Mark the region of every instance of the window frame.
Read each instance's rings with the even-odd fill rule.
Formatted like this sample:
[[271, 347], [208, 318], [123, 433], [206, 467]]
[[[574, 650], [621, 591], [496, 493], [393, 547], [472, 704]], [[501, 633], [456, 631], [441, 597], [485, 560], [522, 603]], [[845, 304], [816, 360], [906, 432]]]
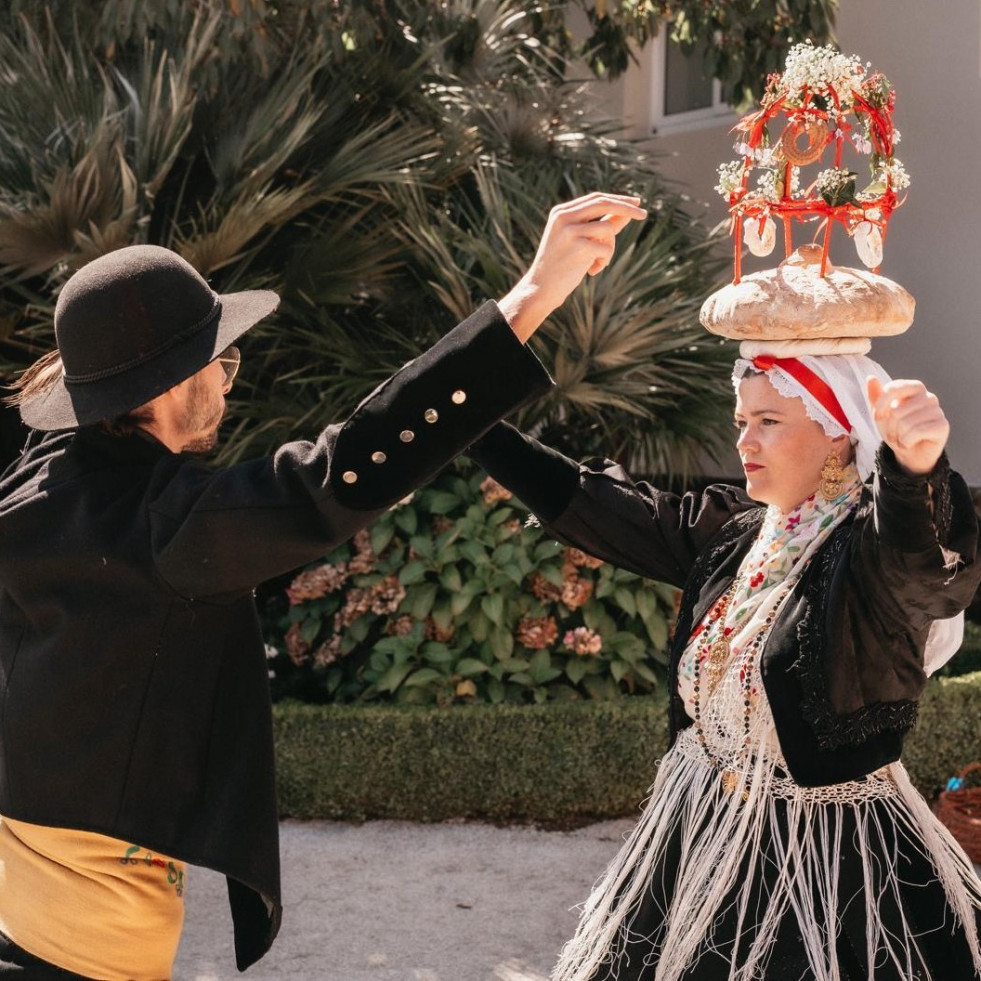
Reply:
[[670, 24], [664, 24], [650, 43], [650, 54], [648, 83], [649, 93], [649, 132], [655, 136], [672, 134], [717, 125], [729, 118], [735, 121], [739, 118], [732, 106], [722, 100], [721, 83], [714, 77], [712, 81], [712, 104], [707, 107], [669, 114], [665, 114], [666, 88], [667, 46], [669, 42]]

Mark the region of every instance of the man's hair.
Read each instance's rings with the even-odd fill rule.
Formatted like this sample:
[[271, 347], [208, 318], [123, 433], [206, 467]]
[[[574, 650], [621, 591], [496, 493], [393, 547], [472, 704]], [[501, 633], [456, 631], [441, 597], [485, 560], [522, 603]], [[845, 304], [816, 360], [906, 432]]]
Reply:
[[9, 387], [13, 390], [12, 394], [4, 397], [3, 403], [13, 406], [20, 406], [46, 394], [54, 385], [60, 377], [63, 369], [59, 351], [55, 349], [42, 357], [24, 371]]
[[[9, 386], [12, 390], [12, 394], [5, 396], [2, 401], [7, 405], [18, 407], [36, 398], [43, 397], [56, 383], [63, 373], [63, 367], [58, 349], [43, 356], [30, 366]], [[98, 425], [109, 435], [122, 436], [131, 434], [153, 420], [152, 405], [144, 404], [118, 416], [101, 421]]]

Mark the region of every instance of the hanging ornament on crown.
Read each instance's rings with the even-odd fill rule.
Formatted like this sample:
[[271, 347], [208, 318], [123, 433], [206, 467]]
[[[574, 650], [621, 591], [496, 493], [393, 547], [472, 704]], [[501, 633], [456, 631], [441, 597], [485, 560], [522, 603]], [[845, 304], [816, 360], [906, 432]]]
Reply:
[[[887, 79], [856, 58], [807, 42], [792, 47], [783, 73], [770, 76], [760, 107], [738, 122], [737, 159], [720, 165], [717, 189], [729, 203], [735, 255], [733, 281], [707, 298], [699, 314], [702, 325], [710, 332], [741, 341], [742, 357], [765, 353], [792, 356], [808, 353], [866, 353], [872, 337], [903, 333], [912, 323], [915, 304], [908, 290], [878, 274], [890, 216], [901, 203], [910, 178], [893, 152], [900, 136], [892, 121], [896, 95]], [[864, 269], [831, 265], [829, 251], [834, 229], [849, 236]], [[756, 256], [770, 256], [782, 236], [785, 256], [779, 266], [742, 276], [741, 265], [743, 244]], [[795, 247], [794, 232], [809, 225], [813, 232]]]
[[[873, 73], [857, 58], [806, 42], [792, 47], [783, 73], [771, 75], [759, 109], [743, 117], [734, 129], [740, 135], [735, 147], [742, 159], [720, 165], [717, 189], [728, 201], [735, 241], [734, 283], [741, 279], [741, 247], [744, 243], [754, 255], [767, 256], [775, 247], [778, 222], [782, 227], [786, 257], [793, 253], [794, 223], [819, 223], [814, 237], [822, 245], [821, 276], [827, 272], [832, 231], [837, 225], [853, 238], [861, 262], [876, 271], [881, 262], [886, 230], [892, 211], [902, 203], [899, 196], [909, 185], [908, 175], [893, 151], [901, 136], [892, 123], [896, 94], [883, 74]], [[804, 183], [802, 167], [826, 165]], [[868, 169], [869, 180], [860, 182], [859, 171]]]

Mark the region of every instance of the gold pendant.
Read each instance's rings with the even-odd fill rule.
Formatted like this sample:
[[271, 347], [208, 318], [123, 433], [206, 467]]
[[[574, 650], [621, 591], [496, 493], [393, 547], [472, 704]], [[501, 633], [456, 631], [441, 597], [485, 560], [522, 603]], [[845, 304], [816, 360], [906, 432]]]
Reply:
[[721, 666], [727, 662], [730, 656], [731, 650], [728, 640], [724, 637], [720, 637], [712, 643], [707, 653], [707, 659], [712, 665]]
[[724, 637], [720, 637], [711, 644], [706, 652], [703, 668], [707, 685], [710, 691], [715, 689], [725, 672], [726, 665], [730, 656], [730, 645]]
[[832, 501], [843, 492], [845, 484], [845, 471], [837, 457], [834, 453], [829, 453], [820, 473], [819, 491], [824, 501]]
[[[736, 791], [739, 783], [739, 778], [737, 773], [730, 769], [725, 769], [721, 775], [721, 781], [724, 792], [731, 795]], [[741, 794], [742, 799], [745, 803], [749, 798], [749, 791], [745, 788]]]
[[724, 672], [723, 665], [707, 660], [704, 666], [704, 671], [705, 681], [710, 693], [716, 688]]

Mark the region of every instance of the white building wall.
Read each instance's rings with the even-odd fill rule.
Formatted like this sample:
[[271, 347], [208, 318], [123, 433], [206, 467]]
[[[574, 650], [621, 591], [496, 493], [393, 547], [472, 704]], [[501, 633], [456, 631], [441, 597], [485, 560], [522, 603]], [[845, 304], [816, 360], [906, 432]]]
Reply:
[[[874, 341], [872, 353], [895, 377], [920, 377], [939, 395], [953, 426], [949, 453], [954, 464], [973, 485], [981, 485], [981, 163], [981, 2], [976, 0], [841, 0], [837, 28], [839, 48], [859, 56], [888, 77], [898, 92], [894, 120], [903, 137], [897, 151], [912, 179], [908, 201], [891, 219], [882, 273], [904, 285], [917, 299], [915, 325], [903, 336]], [[693, 197], [693, 210], [712, 224], [725, 219], [724, 203], [714, 190], [717, 164], [733, 158], [732, 118], [699, 130], [653, 136], [650, 145], [660, 156], [659, 170]], [[608, 103], [620, 101], [629, 129], [638, 136], [648, 130], [647, 80], [650, 50], [643, 52], [640, 65], [609, 92]], [[851, 244], [839, 230], [833, 239], [832, 260], [841, 265], [859, 265]]]

